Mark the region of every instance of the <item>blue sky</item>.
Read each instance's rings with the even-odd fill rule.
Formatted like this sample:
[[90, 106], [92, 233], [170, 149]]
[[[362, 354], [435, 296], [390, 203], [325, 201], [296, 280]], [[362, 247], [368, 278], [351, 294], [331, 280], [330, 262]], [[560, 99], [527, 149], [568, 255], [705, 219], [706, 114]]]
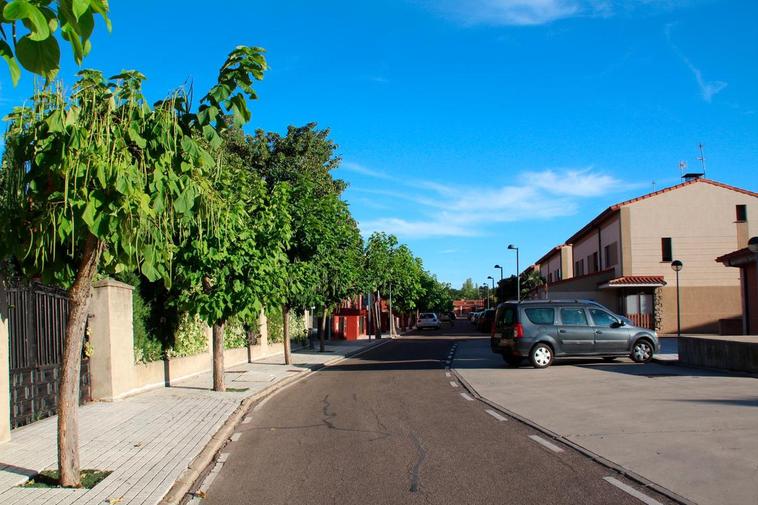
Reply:
[[[379, 230], [395, 233], [421, 257], [429, 270], [457, 286], [468, 276], [482, 284], [498, 262], [506, 267], [506, 275], [515, 271], [515, 257], [506, 244], [520, 245], [522, 268], [562, 241], [610, 204], [636, 196], [678, 182], [680, 159], [695, 169], [698, 143], [705, 144], [708, 177], [755, 191], [758, 187], [758, 40], [753, 22], [758, 18], [758, 2], [702, 0], [483, 0], [281, 1], [277, 2], [112, 1], [112, 34], [99, 25], [85, 67], [99, 68], [109, 75], [124, 69], [138, 69], [147, 75], [146, 93], [156, 100], [178, 85], [192, 81], [198, 96], [210, 86], [225, 55], [238, 43], [266, 47], [271, 68], [261, 84], [250, 127], [284, 131], [288, 125], [314, 121], [330, 129], [344, 163], [336, 174], [351, 184], [345, 195], [364, 232]], [[16, 89], [4, 72], [0, 78], [0, 114], [30, 94], [32, 78], [26, 73]], [[60, 76], [70, 85], [76, 69], [66, 52]]]

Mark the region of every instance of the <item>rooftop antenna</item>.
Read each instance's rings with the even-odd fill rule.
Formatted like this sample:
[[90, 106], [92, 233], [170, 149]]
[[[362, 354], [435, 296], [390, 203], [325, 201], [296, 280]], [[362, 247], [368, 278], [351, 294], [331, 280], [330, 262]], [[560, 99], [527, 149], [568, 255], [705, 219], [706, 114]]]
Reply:
[[652, 180], [652, 192], [655, 192], [656, 190], [656, 181], [654, 180]]
[[682, 179], [683, 177], [684, 179], [684, 175], [687, 168], [687, 162], [683, 160], [679, 162], [680, 175]]
[[700, 152], [700, 156], [697, 159], [701, 162], [702, 176], [705, 177], [706, 169], [706, 161], [705, 159], [703, 147], [704, 147], [702, 143], [701, 142], [698, 146]]

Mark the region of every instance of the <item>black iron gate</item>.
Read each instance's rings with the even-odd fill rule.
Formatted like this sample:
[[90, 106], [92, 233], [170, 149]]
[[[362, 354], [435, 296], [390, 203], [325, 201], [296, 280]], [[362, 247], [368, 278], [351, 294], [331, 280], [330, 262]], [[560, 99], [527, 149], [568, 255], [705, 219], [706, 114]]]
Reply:
[[[65, 290], [35, 282], [28, 284], [6, 284], [0, 295], [4, 296], [7, 306], [9, 336], [11, 427], [16, 428], [56, 414], [63, 346], [69, 303]], [[80, 379], [80, 404], [90, 400], [89, 360], [83, 356]]]

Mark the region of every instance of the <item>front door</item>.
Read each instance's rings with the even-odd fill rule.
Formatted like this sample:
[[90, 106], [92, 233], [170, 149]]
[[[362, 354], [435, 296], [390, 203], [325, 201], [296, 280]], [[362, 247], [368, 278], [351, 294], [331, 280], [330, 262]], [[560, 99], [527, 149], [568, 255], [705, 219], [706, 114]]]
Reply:
[[558, 326], [558, 340], [562, 348], [555, 353], [577, 354], [590, 354], [594, 352], [594, 329], [589, 325], [586, 313], [583, 307], [565, 307], [560, 309], [560, 323]]
[[623, 326], [617, 327], [620, 322], [615, 316], [604, 310], [597, 308], [592, 308], [587, 311], [589, 311], [595, 338], [595, 352], [600, 353], [623, 353], [629, 350], [629, 329]]

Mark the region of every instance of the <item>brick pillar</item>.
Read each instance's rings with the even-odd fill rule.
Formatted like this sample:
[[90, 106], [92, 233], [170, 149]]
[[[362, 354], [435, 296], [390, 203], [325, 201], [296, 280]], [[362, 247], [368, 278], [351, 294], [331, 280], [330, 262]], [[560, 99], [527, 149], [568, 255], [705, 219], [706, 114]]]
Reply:
[[104, 400], [109, 401], [119, 398], [133, 389], [135, 381], [134, 374], [134, 348], [132, 304], [133, 286], [110, 279], [105, 279], [95, 283], [89, 313], [89, 339], [94, 351], [90, 359], [91, 389], [93, 400]]
[[10, 371], [9, 364], [9, 343], [7, 303], [6, 295], [3, 288], [5, 286], [0, 285], [0, 443], [10, 441], [10, 384], [9, 375]]

